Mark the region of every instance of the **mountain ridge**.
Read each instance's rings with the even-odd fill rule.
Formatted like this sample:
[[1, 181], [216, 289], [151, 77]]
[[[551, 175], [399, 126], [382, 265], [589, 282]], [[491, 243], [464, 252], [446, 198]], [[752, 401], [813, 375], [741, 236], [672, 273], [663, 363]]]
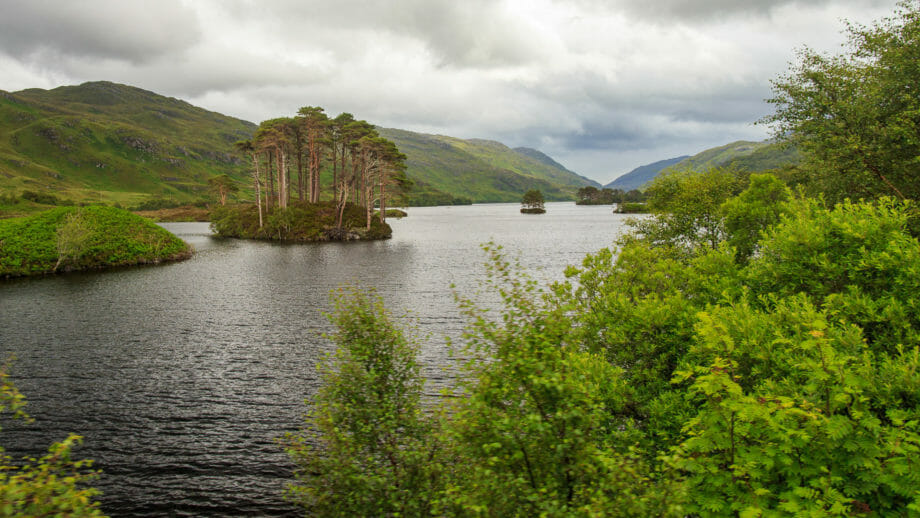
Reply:
[[653, 179], [662, 169], [678, 163], [690, 157], [688, 154], [683, 156], [667, 159], [640, 166], [621, 176], [604, 186], [603, 188], [628, 190], [639, 189], [645, 184]]
[[[497, 141], [479, 138], [467, 139], [442, 135], [428, 134], [399, 129], [378, 127], [380, 135], [393, 141], [407, 157], [407, 175], [412, 179], [456, 196], [465, 197], [477, 202], [519, 202], [523, 193], [531, 189], [540, 189], [548, 200], [572, 200], [578, 188], [596, 183], [564, 168], [554, 160], [541, 152], [522, 152]], [[534, 157], [535, 153], [546, 158]]]
[[[48, 89], [31, 88], [13, 92], [0, 91], [0, 190], [8, 194], [28, 191], [49, 192], [74, 201], [134, 204], [153, 198], [167, 198], [182, 202], [198, 201], [205, 195], [209, 177], [226, 173], [238, 181], [245, 191], [250, 189], [249, 164], [236, 153], [233, 143], [253, 137], [257, 124], [212, 111], [138, 87], [100, 80]], [[567, 169], [544, 153], [527, 147], [514, 150], [497, 141], [431, 135], [383, 128], [381, 134], [394, 141], [407, 156], [407, 174], [418, 186], [412, 195], [419, 204], [440, 204], [499, 201], [519, 201], [522, 193], [532, 188], [543, 189], [548, 199], [573, 199], [575, 189], [593, 182]]]

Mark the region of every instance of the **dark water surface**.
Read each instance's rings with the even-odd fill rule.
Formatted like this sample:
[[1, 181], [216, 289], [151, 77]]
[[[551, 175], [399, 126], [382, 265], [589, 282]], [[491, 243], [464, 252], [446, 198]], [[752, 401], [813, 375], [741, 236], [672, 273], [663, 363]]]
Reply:
[[375, 287], [395, 314], [411, 313], [411, 321], [426, 335], [421, 359], [431, 395], [457, 376], [444, 337], [459, 338], [464, 326], [449, 285], [454, 284], [458, 293], [492, 303], [495, 296], [476, 294], [485, 275], [482, 243], [493, 240], [521, 259], [522, 266], [542, 281], [560, 279], [564, 267], [613, 242], [623, 228], [624, 216], [612, 214], [610, 206], [578, 207], [570, 203], [550, 203], [545, 215], [520, 215], [517, 204], [411, 208], [407, 219], [391, 221], [395, 238], [384, 242], [287, 245], [211, 238], [207, 223], [163, 224], [195, 247], [197, 254], [188, 261], [168, 265], [0, 282], [0, 353], [16, 354], [12, 377], [30, 402], [27, 408], [37, 422], [29, 427], [5, 422], [0, 441], [13, 455], [38, 454], [51, 443], [76, 432], [86, 437], [78, 456], [95, 459], [103, 474], [96, 484], [104, 491], [103, 510], [114, 516], [220, 516], [291, 515], [297, 513], [281, 497], [292, 468], [274, 439], [301, 426], [305, 399], [316, 390], [316, 363], [332, 346], [320, 335], [330, 329], [323, 312], [329, 310], [329, 291], [344, 284]]

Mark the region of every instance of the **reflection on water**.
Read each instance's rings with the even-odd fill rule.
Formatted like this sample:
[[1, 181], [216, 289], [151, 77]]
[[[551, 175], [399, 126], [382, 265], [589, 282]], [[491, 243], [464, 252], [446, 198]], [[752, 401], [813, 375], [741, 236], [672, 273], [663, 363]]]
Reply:
[[163, 224], [195, 247], [197, 254], [188, 261], [160, 266], [2, 282], [0, 286], [0, 349], [16, 354], [13, 377], [28, 399], [35, 425], [5, 424], [1, 441], [14, 455], [34, 453], [73, 432], [87, 437], [79, 454], [97, 460], [105, 511], [115, 516], [174, 515], [286, 515], [295, 512], [280, 498], [291, 469], [274, 439], [299, 427], [305, 407], [303, 402], [316, 388], [315, 364], [331, 346], [321, 335], [330, 329], [322, 313], [328, 310], [330, 290], [345, 284], [376, 288], [396, 315], [408, 313], [426, 337], [421, 357], [430, 395], [447, 385], [456, 373], [446, 346], [446, 337], [460, 338], [464, 325], [450, 286], [461, 295], [492, 303], [495, 296], [475, 294], [484, 276], [482, 242], [495, 241], [520, 260], [522, 267], [542, 281], [558, 280], [565, 265], [578, 264], [585, 255], [611, 243], [622, 230], [624, 217], [612, 214], [609, 206], [578, 207], [570, 203], [549, 203], [545, 215], [520, 215], [517, 204], [413, 208], [404, 220], [390, 220], [395, 238], [383, 242], [288, 245], [212, 238], [205, 223]]

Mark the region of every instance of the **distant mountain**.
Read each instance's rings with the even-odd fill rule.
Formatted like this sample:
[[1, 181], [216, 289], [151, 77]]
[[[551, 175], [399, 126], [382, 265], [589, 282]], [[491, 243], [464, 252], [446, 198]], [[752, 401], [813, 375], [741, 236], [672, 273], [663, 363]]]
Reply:
[[552, 167], [579, 177], [586, 182], [588, 182], [587, 185], [598, 187], [602, 186], [597, 182], [574, 172], [568, 169], [549, 156], [540, 151], [539, 150], [527, 147], [517, 147], [512, 150], [516, 152], [533, 158], [547, 165]]
[[[257, 127], [253, 123], [215, 113], [184, 102], [135, 87], [108, 82], [91, 82], [48, 90], [30, 89], [12, 93], [0, 91], [0, 193], [48, 192], [68, 200], [118, 202], [129, 207], [152, 197], [186, 201], [199, 200], [207, 189], [207, 178], [225, 173], [238, 180], [245, 191], [249, 189], [249, 166], [234, 152], [235, 141], [251, 138]], [[394, 141], [407, 157], [408, 175], [417, 185], [411, 196], [412, 204], [446, 204], [463, 202], [518, 201], [528, 189], [540, 189], [549, 200], [572, 199], [578, 187], [597, 184], [568, 170], [540, 151], [527, 148], [512, 149], [498, 142], [476, 139], [466, 140], [379, 127], [380, 134]]]
[[731, 167], [744, 171], [754, 172], [780, 168], [800, 163], [800, 156], [798, 150], [771, 140], [766, 140], [760, 142], [738, 141], [703, 151], [665, 169], [660, 173], [665, 174], [671, 171], [691, 169], [696, 170], [703, 170], [714, 167]]
[[604, 186], [604, 188], [619, 189], [626, 191], [638, 189], [651, 180], [663, 169], [678, 163], [690, 157], [686, 155], [684, 156], [659, 161], [638, 167], [627, 173], [617, 178], [610, 183]]
[[797, 149], [771, 140], [759, 142], [738, 141], [705, 150], [695, 155], [664, 160], [639, 167], [607, 184], [605, 188], [629, 190], [640, 188], [657, 176], [683, 170], [704, 170], [715, 167], [730, 167], [743, 171], [754, 172], [778, 169], [799, 163], [800, 155]]
[[378, 132], [384, 137], [394, 142], [407, 157], [407, 174], [419, 187], [410, 199], [415, 203], [424, 203], [430, 189], [479, 202], [519, 202], [522, 194], [530, 189], [540, 189], [547, 200], [571, 200], [579, 187], [598, 184], [565, 168], [541, 152], [527, 148], [512, 149], [499, 142], [480, 139], [461, 139], [452, 137], [419, 133], [396, 129], [377, 127]]
[[207, 179], [217, 174], [228, 173], [242, 182], [249, 170], [233, 152], [233, 142], [251, 136], [256, 127], [251, 123], [205, 110], [182, 101], [137, 88], [108, 82], [91, 82], [76, 86], [66, 86], [50, 90], [30, 89], [12, 93], [0, 91], [0, 189], [6, 192], [34, 191], [51, 192], [64, 198], [80, 201], [115, 201], [130, 205], [151, 196], [187, 200], [198, 199], [206, 188]]

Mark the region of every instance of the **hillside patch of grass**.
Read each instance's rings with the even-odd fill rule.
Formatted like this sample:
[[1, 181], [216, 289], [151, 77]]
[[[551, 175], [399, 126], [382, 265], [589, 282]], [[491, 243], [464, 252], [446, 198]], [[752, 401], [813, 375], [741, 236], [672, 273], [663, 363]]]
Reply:
[[169, 232], [146, 219], [121, 209], [101, 206], [60, 207], [27, 217], [0, 220], [0, 277], [14, 277], [152, 263], [183, 259], [191, 256], [191, 249], [187, 244]]

